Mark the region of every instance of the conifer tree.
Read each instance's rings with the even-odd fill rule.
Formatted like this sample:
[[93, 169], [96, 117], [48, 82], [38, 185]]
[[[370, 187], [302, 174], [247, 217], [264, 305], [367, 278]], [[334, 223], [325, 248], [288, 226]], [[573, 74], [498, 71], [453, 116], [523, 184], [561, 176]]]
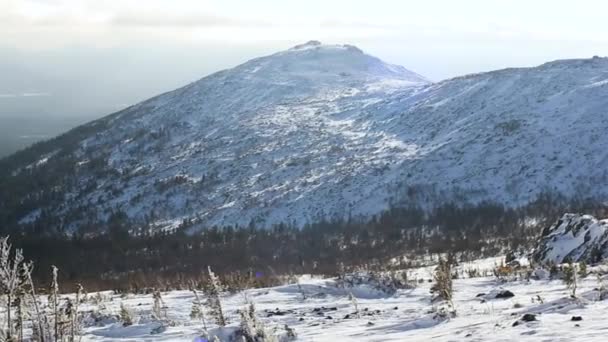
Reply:
[[435, 282], [430, 291], [435, 294], [434, 300], [439, 299], [446, 301], [451, 305], [452, 303], [452, 298], [453, 290], [452, 283], [451, 266], [449, 262], [440, 257], [438, 266], [436, 268], [434, 276]]
[[563, 280], [564, 282], [571, 291], [571, 297], [575, 298], [576, 296], [577, 284], [577, 271], [575, 265], [571, 262], [568, 263], [568, 264], [563, 267]]
[[227, 325], [227, 321], [224, 315], [221, 300], [222, 285], [219, 279], [211, 269], [209, 265], [208, 270], [209, 281], [206, 287], [206, 294], [208, 298], [208, 305], [210, 309], [210, 314], [216, 322], [216, 324], [222, 327]]

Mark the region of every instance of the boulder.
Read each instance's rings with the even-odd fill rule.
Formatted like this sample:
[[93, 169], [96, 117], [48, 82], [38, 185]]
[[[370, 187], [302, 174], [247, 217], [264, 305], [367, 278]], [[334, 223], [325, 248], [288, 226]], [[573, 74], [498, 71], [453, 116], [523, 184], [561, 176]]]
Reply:
[[505, 299], [514, 297], [515, 296], [513, 292], [500, 288], [502, 289], [495, 289], [486, 294], [478, 294], [477, 297], [479, 298], [483, 298], [483, 300], [501, 299]]
[[530, 313], [522, 315], [522, 318], [512, 324], [513, 327], [517, 326], [522, 322], [530, 322], [537, 321], [536, 316], [535, 314], [528, 314]]
[[507, 290], [504, 290], [497, 293], [494, 298], [498, 299], [503, 298], [510, 298], [515, 296], [512, 292]]

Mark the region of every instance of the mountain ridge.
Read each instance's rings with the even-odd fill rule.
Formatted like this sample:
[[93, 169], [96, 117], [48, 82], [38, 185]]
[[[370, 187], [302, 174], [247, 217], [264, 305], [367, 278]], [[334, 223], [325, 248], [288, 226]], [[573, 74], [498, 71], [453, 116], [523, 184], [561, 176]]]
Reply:
[[[46, 180], [41, 189], [26, 186], [13, 193], [16, 198], [0, 197], [0, 219], [11, 225], [32, 226], [50, 218], [66, 231], [87, 230], [121, 213], [140, 225], [159, 230], [188, 226], [192, 231], [206, 226], [251, 225], [266, 227], [281, 223], [301, 225], [329, 219], [368, 218], [394, 206], [432, 206], [451, 201], [477, 202], [491, 200], [509, 206], [525, 205], [545, 190], [572, 196], [582, 193], [604, 199], [608, 189], [589, 187], [592, 182], [608, 177], [599, 167], [608, 157], [602, 149], [601, 128], [608, 125], [602, 114], [607, 106], [608, 64], [604, 58], [547, 63], [535, 68], [509, 69], [470, 75], [434, 83], [404, 68], [389, 65], [349, 45], [327, 45], [311, 42], [284, 51], [249, 61], [234, 68], [217, 72], [176, 90], [155, 97], [83, 126], [62, 139], [71, 142], [62, 146], [38, 145], [55, 154], [47, 156], [30, 152], [30, 163], [5, 161], [13, 181], [21, 184], [39, 176]], [[584, 152], [577, 168], [567, 167], [578, 150]], [[0, 185], [0, 189], [10, 189], [10, 178]], [[12, 159], [26, 159], [27, 150]], [[66, 174], [53, 171], [67, 169]]]

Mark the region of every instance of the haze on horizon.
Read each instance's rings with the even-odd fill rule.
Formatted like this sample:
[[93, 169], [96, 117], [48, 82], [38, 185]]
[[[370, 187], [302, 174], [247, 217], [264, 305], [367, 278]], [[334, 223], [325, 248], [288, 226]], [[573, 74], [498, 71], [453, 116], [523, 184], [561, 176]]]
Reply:
[[[604, 17], [608, 4], [598, 0], [567, 1], [543, 0], [532, 1], [442, 0], [416, 1], [381, 0], [371, 3], [367, 1], [330, 1], [313, 0], [298, 2], [271, 0], [246, 1], [228, 0], [145, 0], [0, 0], [0, 127], [7, 129], [18, 126], [23, 129], [57, 118], [65, 121], [49, 134], [56, 134], [72, 126], [112, 112], [160, 93], [174, 89], [216, 71], [313, 39], [328, 43], [350, 43], [388, 62], [401, 65], [435, 81], [465, 74], [510, 67], [534, 66], [550, 60], [608, 55], [608, 22]], [[32, 129], [29, 135], [35, 137], [50, 133]]]

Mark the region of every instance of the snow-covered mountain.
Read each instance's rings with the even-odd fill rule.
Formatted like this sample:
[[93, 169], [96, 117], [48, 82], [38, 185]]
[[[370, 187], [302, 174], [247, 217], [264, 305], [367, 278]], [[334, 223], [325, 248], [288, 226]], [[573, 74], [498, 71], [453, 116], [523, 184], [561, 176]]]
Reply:
[[[608, 159], [606, 130], [608, 126], [608, 59], [599, 58], [551, 62], [535, 68], [501, 70], [434, 83], [401, 67], [388, 64], [350, 45], [325, 45], [314, 41], [210, 75], [186, 86], [128, 108], [1, 161], [7, 172], [0, 199], [6, 223], [34, 224], [44, 219], [69, 229], [88, 228], [120, 211], [137, 221], [159, 228], [175, 227], [183, 223], [193, 227], [255, 224], [264, 227], [279, 223], [302, 225], [326, 218], [368, 217], [395, 205], [419, 204], [428, 206], [450, 201], [477, 201], [492, 200], [511, 205], [525, 204], [544, 191], [603, 197], [608, 193], [606, 163]], [[5, 184], [21, 184], [41, 177], [40, 186], [20, 187], [9, 193]]]
[[585, 261], [588, 262], [597, 262], [608, 255], [608, 220], [599, 220], [590, 215], [570, 214], [566, 214], [553, 225], [544, 230], [538, 245], [533, 254], [533, 259], [538, 262], [545, 263], [550, 262], [559, 264], [569, 260], [573, 262]]

